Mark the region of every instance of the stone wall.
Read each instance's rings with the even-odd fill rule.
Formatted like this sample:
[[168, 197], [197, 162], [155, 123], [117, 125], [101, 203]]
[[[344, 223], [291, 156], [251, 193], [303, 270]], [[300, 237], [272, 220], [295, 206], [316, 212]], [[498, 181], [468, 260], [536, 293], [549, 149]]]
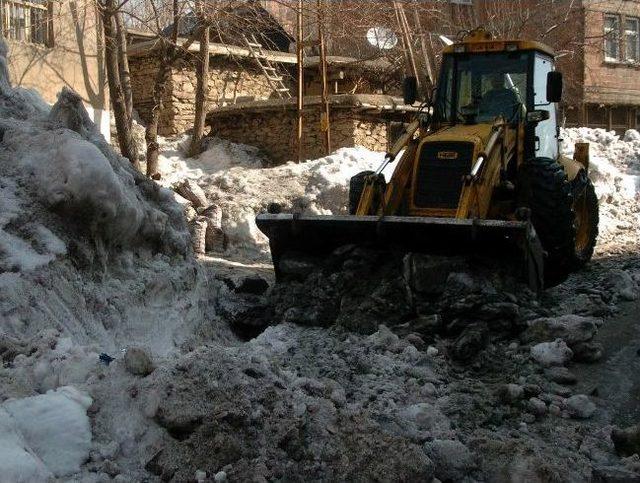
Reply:
[[[209, 120], [211, 135], [239, 143], [248, 144], [260, 148], [271, 161], [277, 165], [297, 158], [296, 136], [297, 130], [297, 114], [295, 109], [287, 108], [266, 111], [242, 110], [210, 113]], [[344, 108], [331, 111], [331, 130], [332, 150], [344, 147], [362, 146], [375, 151], [387, 151], [390, 138], [390, 122], [383, 117]], [[315, 159], [325, 155], [324, 136], [319, 128], [320, 110], [319, 105], [307, 109], [304, 115], [303, 142], [303, 159]]]
[[[253, 59], [236, 59], [220, 56], [213, 56], [210, 60], [208, 110], [218, 107], [245, 101], [268, 99], [273, 95], [273, 90]], [[181, 59], [172, 69], [171, 78], [164, 101], [165, 107], [160, 118], [159, 134], [166, 136], [183, 133], [192, 127], [195, 114], [195, 99], [196, 77], [193, 57]], [[130, 58], [132, 78], [132, 85], [134, 106], [143, 121], [147, 122], [152, 104], [153, 87], [159, 64], [158, 60], [152, 56]]]

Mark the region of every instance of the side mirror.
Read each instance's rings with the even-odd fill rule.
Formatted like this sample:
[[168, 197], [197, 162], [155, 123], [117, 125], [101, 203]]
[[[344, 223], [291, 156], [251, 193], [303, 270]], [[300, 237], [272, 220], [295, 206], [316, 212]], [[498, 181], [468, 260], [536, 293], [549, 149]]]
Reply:
[[562, 73], [555, 71], [550, 71], [547, 76], [547, 102], [552, 103], [560, 102], [562, 98], [563, 86], [563, 78]]
[[403, 96], [405, 105], [413, 105], [416, 101], [418, 97], [417, 78], [413, 76], [408, 76], [404, 78], [403, 87]]
[[550, 112], [546, 110], [535, 110], [533, 111], [527, 112], [526, 117], [526, 121], [530, 123], [538, 123], [550, 119]]

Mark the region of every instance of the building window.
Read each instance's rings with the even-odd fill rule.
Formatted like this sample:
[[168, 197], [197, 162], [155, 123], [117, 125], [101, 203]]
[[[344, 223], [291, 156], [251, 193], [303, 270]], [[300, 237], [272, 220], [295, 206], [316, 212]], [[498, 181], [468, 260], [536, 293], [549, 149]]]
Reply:
[[611, 60], [615, 61], [620, 59], [620, 19], [618, 15], [605, 15], [604, 24], [604, 46], [605, 60]]
[[4, 36], [9, 39], [44, 45], [51, 45], [51, 29], [49, 9], [47, 0], [33, 0], [29, 1], [2, 1], [2, 28]]
[[635, 18], [626, 18], [625, 23], [625, 42], [626, 60], [630, 62], [637, 62], [640, 60], [639, 56], [640, 50], [639, 42], [640, 38], [639, 31], [639, 19]]

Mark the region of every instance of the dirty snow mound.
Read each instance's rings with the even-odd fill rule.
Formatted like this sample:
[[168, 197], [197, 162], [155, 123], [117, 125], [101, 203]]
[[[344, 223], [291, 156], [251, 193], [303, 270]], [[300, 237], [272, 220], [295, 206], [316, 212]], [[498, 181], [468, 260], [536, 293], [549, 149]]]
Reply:
[[[12, 87], [6, 75], [6, 45], [0, 41], [0, 481], [46, 481], [52, 477], [73, 478], [87, 469], [90, 449], [115, 458], [123, 438], [120, 424], [129, 407], [113, 393], [124, 390], [126, 375], [108, 368], [121, 366], [123, 350], [134, 345], [150, 353], [159, 363], [203, 340], [236, 341], [229, 330], [215, 315], [214, 301], [219, 288], [190, 255], [190, 237], [181, 207], [174, 200], [173, 193], [143, 176], [109, 146], [90, 119], [78, 95], [65, 88], [53, 108], [46, 105], [35, 93]], [[109, 404], [115, 427], [91, 427], [86, 413], [92, 399], [96, 408]], [[135, 429], [142, 433], [149, 424], [140, 423]]]
[[640, 133], [634, 130], [629, 130], [622, 137], [602, 129], [579, 128], [563, 129], [561, 136], [564, 140], [562, 147], [564, 154], [572, 157], [576, 142], [590, 142], [590, 177], [594, 184], [600, 203], [600, 224], [599, 251], [608, 250], [611, 245], [619, 247], [636, 244], [638, 239], [637, 227], [640, 226], [640, 208], [638, 202], [640, 198]]

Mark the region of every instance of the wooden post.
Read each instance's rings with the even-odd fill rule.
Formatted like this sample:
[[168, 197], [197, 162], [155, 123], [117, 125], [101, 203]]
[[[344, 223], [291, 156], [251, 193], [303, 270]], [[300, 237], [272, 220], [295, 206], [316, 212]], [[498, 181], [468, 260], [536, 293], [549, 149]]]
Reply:
[[297, 17], [297, 36], [296, 40], [297, 52], [297, 78], [298, 82], [297, 97], [297, 135], [296, 139], [297, 143], [297, 161], [302, 162], [302, 147], [303, 125], [303, 115], [304, 101], [303, 97], [304, 93], [304, 75], [303, 28], [303, 0], [298, 0]]
[[435, 84], [434, 74], [434, 70], [432, 65], [425, 39], [425, 35], [423, 31], [417, 4], [417, 1], [413, 6], [414, 20], [417, 31], [420, 38], [421, 52], [424, 59], [425, 66], [426, 70], [427, 82], [427, 88], [432, 89]]
[[327, 66], [326, 49], [324, 33], [324, 13], [323, 0], [317, 0], [318, 39], [320, 48], [320, 63], [319, 63], [322, 86], [322, 100], [323, 110], [320, 121], [321, 130], [324, 134], [325, 154], [328, 155], [331, 153], [331, 140], [330, 117], [330, 111], [328, 87], [327, 76]]
[[410, 30], [402, 4], [398, 1], [394, 1], [394, 7], [396, 15], [396, 18], [402, 33], [402, 42], [403, 44], [406, 62], [406, 69], [407, 75], [411, 75], [415, 77], [417, 81], [417, 86], [420, 90], [420, 80], [410, 35]]

